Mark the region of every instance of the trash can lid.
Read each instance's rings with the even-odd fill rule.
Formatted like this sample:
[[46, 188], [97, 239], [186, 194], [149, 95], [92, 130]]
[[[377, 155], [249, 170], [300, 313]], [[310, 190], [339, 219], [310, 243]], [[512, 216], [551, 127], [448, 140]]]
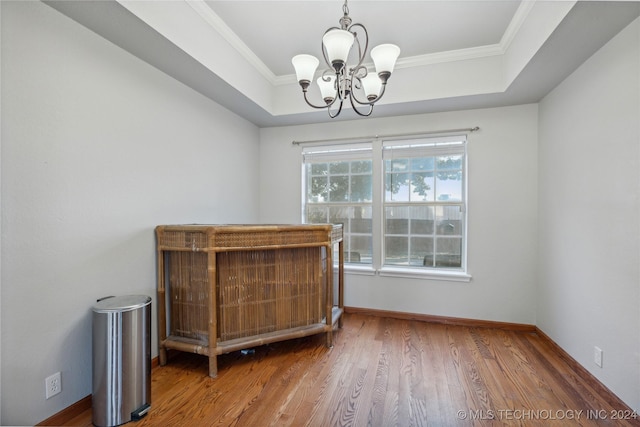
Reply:
[[151, 303], [151, 297], [144, 295], [126, 295], [128, 296], [108, 297], [98, 301], [92, 309], [96, 312], [113, 312], [130, 311], [144, 306]]

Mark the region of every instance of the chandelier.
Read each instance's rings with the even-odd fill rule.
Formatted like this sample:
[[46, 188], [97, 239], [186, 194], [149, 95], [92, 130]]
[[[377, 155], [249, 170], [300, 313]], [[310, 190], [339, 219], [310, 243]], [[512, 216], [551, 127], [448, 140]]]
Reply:
[[[308, 100], [308, 89], [320, 62], [316, 57], [306, 54], [295, 55], [292, 59], [297, 79], [301, 87], [305, 101], [309, 106], [319, 109], [326, 108], [331, 118], [338, 116], [342, 110], [344, 101], [348, 99], [354, 111], [361, 116], [368, 116], [372, 113], [374, 104], [380, 100], [384, 94], [387, 82], [393, 70], [400, 51], [398, 46], [391, 44], [382, 44], [372, 49], [370, 54], [375, 66], [375, 73], [369, 71], [363, 63], [368, 47], [368, 34], [364, 25], [358, 23], [352, 24], [346, 0], [343, 6], [343, 16], [339, 21], [340, 27], [331, 27], [325, 33], [322, 39], [322, 50], [325, 61], [328, 67], [316, 81], [325, 105], [316, 105]], [[347, 66], [347, 61], [353, 45], [357, 45], [358, 61], [354, 67]], [[362, 41], [356, 30], [362, 29]]]

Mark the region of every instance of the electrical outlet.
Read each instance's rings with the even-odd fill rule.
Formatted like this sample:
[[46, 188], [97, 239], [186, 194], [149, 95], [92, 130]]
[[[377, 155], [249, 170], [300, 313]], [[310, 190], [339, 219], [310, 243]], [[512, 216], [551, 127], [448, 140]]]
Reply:
[[594, 347], [594, 361], [596, 365], [602, 368], [603, 366], [603, 352], [598, 346]]
[[46, 399], [48, 399], [55, 395], [59, 394], [62, 391], [61, 376], [60, 372], [57, 372], [50, 376], [45, 379], [45, 391]]

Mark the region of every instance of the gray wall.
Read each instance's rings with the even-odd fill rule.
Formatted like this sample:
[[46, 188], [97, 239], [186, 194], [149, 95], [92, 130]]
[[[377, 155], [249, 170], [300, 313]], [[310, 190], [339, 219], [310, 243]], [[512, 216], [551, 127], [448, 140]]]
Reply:
[[300, 221], [302, 201], [301, 147], [292, 145], [293, 140], [310, 140], [419, 132], [480, 126], [480, 131], [468, 135], [468, 179], [469, 183], [468, 218], [468, 271], [473, 277], [470, 283], [354, 274], [348, 273], [346, 279], [345, 304], [349, 306], [415, 313], [530, 324], [535, 324], [535, 289], [537, 273], [537, 104], [512, 107], [385, 118], [302, 126], [261, 129], [261, 221], [266, 223]]
[[[347, 275], [347, 305], [370, 308], [521, 323], [535, 323], [635, 410], [640, 410], [640, 171], [640, 32], [638, 20], [614, 39], [538, 105], [532, 105], [260, 130], [39, 2], [0, 2], [2, 49], [1, 221], [0, 320], [1, 424], [35, 424], [91, 394], [91, 306], [99, 296], [142, 293], [155, 297], [155, 261], [153, 225], [170, 223], [299, 222], [301, 215], [301, 181], [300, 148], [291, 145], [291, 140], [345, 137], [477, 126], [482, 130], [469, 137], [469, 271], [473, 278], [469, 283], [354, 275]], [[60, 370], [64, 392], [50, 400], [44, 399], [44, 377]], [[593, 366], [593, 349], [596, 345], [604, 349], [604, 368]]]
[[[108, 295], [145, 294], [154, 297], [153, 314], [156, 319], [154, 226], [159, 224], [190, 223], [257, 222], [258, 213], [257, 196], [259, 136], [258, 128], [101, 38], [41, 2], [1, 2], [2, 13], [2, 190], [1, 312], [2, 340], [2, 425], [33, 425], [91, 394], [91, 309], [97, 298]], [[46, 401], [44, 379], [58, 370], [62, 375], [62, 393]], [[153, 324], [153, 356], [157, 355], [155, 320]]]
[[[636, 20], [588, 60], [540, 103], [539, 178], [539, 219], [540, 277], [538, 289], [537, 325], [571, 355], [635, 410], [640, 410], [640, 21]], [[594, 363], [594, 346], [603, 349], [603, 368]]]

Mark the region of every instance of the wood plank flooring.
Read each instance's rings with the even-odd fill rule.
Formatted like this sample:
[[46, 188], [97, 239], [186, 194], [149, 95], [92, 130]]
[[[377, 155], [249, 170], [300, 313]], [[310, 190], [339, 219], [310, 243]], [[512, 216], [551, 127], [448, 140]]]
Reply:
[[[557, 355], [547, 341], [532, 332], [445, 325], [356, 314], [346, 314], [343, 328], [334, 334], [334, 348], [324, 347], [325, 337], [320, 335], [257, 347], [254, 354], [243, 355], [240, 351], [218, 357], [218, 378], [209, 378], [207, 357], [176, 352], [166, 365], [152, 370], [152, 405], [149, 414], [140, 421], [129, 424], [133, 427], [162, 426], [381, 426], [640, 426], [640, 414], [636, 420], [626, 407], [612, 407], [610, 396], [602, 396]], [[91, 426], [91, 411], [87, 410], [66, 424], [70, 426]]]

